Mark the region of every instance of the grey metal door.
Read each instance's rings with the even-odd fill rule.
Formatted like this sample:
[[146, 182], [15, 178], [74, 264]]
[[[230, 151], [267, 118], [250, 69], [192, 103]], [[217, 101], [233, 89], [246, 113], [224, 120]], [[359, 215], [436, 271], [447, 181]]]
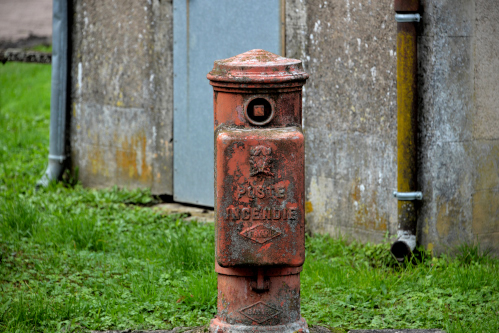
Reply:
[[212, 69], [214, 60], [226, 58], [254, 49], [262, 49], [282, 55], [284, 37], [283, 32], [284, 0], [174, 0], [174, 157], [174, 197], [176, 201], [209, 206], [214, 206], [214, 174], [213, 97], [212, 89], [205, 75]]

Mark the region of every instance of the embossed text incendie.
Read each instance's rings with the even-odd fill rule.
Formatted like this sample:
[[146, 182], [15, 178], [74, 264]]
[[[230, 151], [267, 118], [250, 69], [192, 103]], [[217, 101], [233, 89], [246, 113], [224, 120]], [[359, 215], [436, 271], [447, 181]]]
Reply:
[[215, 61], [213, 70], [207, 75], [214, 90], [215, 164], [216, 259], [215, 268], [218, 274], [218, 315], [211, 321], [210, 332], [308, 332], [307, 324], [300, 314], [300, 272], [305, 259], [304, 218], [304, 139], [301, 128], [302, 120], [302, 87], [309, 75], [303, 71], [301, 61], [282, 57], [263, 50], [252, 50], [231, 58]]

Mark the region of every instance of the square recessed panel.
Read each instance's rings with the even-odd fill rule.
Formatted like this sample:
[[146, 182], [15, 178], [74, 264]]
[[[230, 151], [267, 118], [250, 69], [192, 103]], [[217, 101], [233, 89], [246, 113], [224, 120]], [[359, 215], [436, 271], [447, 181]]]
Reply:
[[299, 129], [292, 127], [279, 129], [231, 130], [219, 130], [216, 141], [217, 146], [216, 209], [216, 256], [218, 264], [224, 267], [247, 266], [266, 266], [283, 265], [296, 267], [302, 265], [305, 257], [304, 234], [304, 144], [303, 135]]

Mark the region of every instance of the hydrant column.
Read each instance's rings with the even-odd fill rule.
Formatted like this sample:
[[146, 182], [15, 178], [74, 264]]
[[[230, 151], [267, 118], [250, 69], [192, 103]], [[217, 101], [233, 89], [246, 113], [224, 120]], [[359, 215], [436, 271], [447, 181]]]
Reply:
[[304, 205], [304, 137], [301, 129], [302, 117], [302, 87], [309, 75], [303, 71], [301, 61], [282, 57], [263, 50], [252, 50], [231, 58], [215, 61], [213, 70], [207, 76], [214, 89], [215, 175], [216, 262], [215, 269], [218, 274], [218, 313], [211, 323], [209, 332], [308, 332], [307, 324], [300, 314], [300, 273], [305, 258]]

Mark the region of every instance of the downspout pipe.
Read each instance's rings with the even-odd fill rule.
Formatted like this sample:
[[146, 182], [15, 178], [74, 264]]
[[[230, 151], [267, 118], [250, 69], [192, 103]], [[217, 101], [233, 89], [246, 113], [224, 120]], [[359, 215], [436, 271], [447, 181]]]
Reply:
[[397, 240], [391, 245], [391, 252], [398, 261], [402, 261], [416, 248], [417, 215], [416, 206], [416, 200], [422, 200], [422, 193], [417, 191], [417, 66], [417, 37], [416, 24], [420, 21], [419, 8], [419, 0], [395, 0], [395, 16], [397, 23], [397, 147], [397, 190], [394, 194], [398, 201], [398, 221]]
[[66, 117], [67, 95], [68, 52], [68, 0], [53, 0], [53, 20], [52, 43], [52, 65], [51, 88], [50, 134], [48, 162], [48, 166], [45, 173], [42, 178], [38, 181], [37, 186], [42, 186], [46, 187], [51, 181], [60, 179], [65, 168], [66, 152], [65, 153], [66, 137]]

